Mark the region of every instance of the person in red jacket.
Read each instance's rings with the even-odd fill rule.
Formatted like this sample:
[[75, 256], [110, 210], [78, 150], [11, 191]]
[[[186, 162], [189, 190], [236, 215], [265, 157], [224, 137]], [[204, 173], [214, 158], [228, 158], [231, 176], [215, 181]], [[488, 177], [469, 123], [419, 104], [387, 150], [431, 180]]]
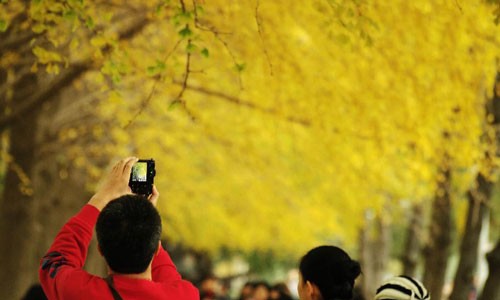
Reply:
[[[40, 281], [44, 291], [49, 299], [97, 299], [114, 300], [120, 299], [129, 300], [150, 299], [199, 300], [199, 292], [191, 283], [182, 279], [170, 257], [160, 244], [161, 230], [161, 219], [156, 207], [159, 194], [155, 186], [149, 199], [142, 196], [132, 194], [128, 184], [132, 165], [137, 162], [137, 158], [129, 157], [117, 163], [107, 177], [102, 186], [84, 207], [64, 225], [47, 253], [42, 259], [39, 274]], [[95, 225], [99, 248], [108, 266], [108, 278], [103, 278], [92, 275], [82, 269]]]

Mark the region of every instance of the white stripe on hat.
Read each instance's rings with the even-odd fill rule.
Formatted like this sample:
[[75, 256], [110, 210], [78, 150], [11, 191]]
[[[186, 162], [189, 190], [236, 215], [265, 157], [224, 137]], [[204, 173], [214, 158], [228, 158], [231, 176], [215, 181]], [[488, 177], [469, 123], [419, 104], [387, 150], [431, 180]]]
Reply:
[[417, 280], [407, 276], [398, 276], [390, 279], [383, 284], [378, 290], [374, 300], [430, 300], [430, 296], [423, 284]]

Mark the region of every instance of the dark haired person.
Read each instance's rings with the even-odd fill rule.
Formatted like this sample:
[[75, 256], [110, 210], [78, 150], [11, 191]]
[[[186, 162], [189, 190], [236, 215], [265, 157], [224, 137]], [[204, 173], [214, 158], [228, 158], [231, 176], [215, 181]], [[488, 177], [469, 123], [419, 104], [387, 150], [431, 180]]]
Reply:
[[21, 300], [47, 300], [47, 298], [43, 291], [43, 290], [40, 284], [33, 284], [27, 291], [25, 295], [23, 296]]
[[274, 284], [271, 288], [270, 293], [269, 300], [291, 300], [293, 299], [287, 285], [283, 282], [281, 282]]
[[359, 263], [351, 259], [347, 253], [338, 247], [332, 246], [320, 246], [311, 250], [301, 259], [299, 267], [299, 282], [297, 288], [300, 300], [347, 300], [352, 299], [353, 295], [354, 282], [361, 272]]
[[[102, 186], [81, 211], [67, 222], [56, 237], [46, 256], [42, 260], [39, 275], [42, 286], [48, 298], [52, 300], [59, 299], [154, 299], [199, 300], [198, 290], [189, 282], [182, 280], [167, 252], [160, 245], [161, 219], [155, 207], [159, 196], [155, 187], [149, 199], [141, 196], [132, 194], [128, 184], [132, 165], [137, 162], [137, 158], [131, 157], [120, 161], [115, 165]], [[109, 276], [105, 279], [89, 274], [82, 269], [95, 225], [99, 248], [107, 263]]]
[[270, 292], [270, 287], [268, 283], [265, 281], [262, 280], [254, 282], [253, 290], [251, 299], [254, 300], [268, 300]]

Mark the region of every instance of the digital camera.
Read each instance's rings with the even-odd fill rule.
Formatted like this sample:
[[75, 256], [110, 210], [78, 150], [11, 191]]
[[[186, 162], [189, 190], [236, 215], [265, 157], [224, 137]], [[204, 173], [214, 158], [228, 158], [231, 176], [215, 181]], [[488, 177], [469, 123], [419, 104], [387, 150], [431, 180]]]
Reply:
[[133, 193], [141, 195], [148, 196], [152, 193], [152, 189], [156, 173], [155, 168], [155, 161], [152, 159], [139, 159], [132, 167], [129, 181], [129, 185]]

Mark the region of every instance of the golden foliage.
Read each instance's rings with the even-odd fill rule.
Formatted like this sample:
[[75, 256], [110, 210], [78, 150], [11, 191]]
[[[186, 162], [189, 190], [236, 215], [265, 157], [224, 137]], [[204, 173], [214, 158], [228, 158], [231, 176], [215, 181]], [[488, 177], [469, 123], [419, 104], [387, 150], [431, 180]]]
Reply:
[[[100, 98], [99, 113], [112, 126], [95, 130], [96, 139], [104, 138], [108, 141], [102, 150], [119, 155], [130, 152], [157, 161], [157, 184], [162, 195], [161, 210], [165, 218], [165, 233], [174, 240], [212, 251], [225, 247], [244, 250], [272, 249], [297, 255], [318, 242], [353, 243], [365, 209], [380, 210], [385, 204], [396, 205], [402, 200], [428, 201], [434, 193], [438, 167], [446, 154], [450, 156], [457, 196], [467, 190], [479, 169], [486, 172], [493, 166], [482, 158], [493, 146], [481, 139], [488, 126], [485, 117], [485, 97], [492, 85], [497, 67], [499, 32], [493, 21], [493, 8], [483, 1], [359, 1], [314, 0], [305, 4], [291, 1], [165, 1], [142, 3], [115, 0], [104, 2], [69, 1], [64, 5], [57, 1], [39, 1], [40, 6], [32, 5], [33, 30], [44, 33], [53, 46], [35, 51], [41, 64], [63, 60], [72, 62], [90, 59], [99, 71], [89, 75]], [[142, 17], [148, 22], [133, 39], [120, 40], [120, 32]]]

